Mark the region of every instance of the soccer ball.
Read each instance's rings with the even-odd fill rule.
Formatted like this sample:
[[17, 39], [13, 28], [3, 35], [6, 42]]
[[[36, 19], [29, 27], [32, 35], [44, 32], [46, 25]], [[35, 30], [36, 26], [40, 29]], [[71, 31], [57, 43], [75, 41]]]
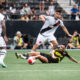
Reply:
[[29, 57], [28, 59], [28, 63], [31, 64], [35, 64], [36, 61], [34, 57]]

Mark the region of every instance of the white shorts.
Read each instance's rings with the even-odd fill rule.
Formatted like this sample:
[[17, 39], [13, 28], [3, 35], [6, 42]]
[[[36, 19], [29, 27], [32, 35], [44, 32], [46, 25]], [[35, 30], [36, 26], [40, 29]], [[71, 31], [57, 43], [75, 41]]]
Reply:
[[0, 36], [0, 47], [6, 47], [6, 44], [3, 38], [3, 37]]
[[54, 35], [46, 36], [42, 36], [44, 35], [39, 34], [36, 41], [36, 44], [41, 45], [42, 44], [47, 40], [49, 42], [54, 40], [57, 41]]

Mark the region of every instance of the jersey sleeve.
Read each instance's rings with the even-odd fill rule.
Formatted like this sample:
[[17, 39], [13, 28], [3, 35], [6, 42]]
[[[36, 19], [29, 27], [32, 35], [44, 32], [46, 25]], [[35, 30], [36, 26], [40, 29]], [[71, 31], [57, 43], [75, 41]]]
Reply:
[[4, 16], [0, 16], [0, 21], [4, 20]]
[[66, 56], [70, 58], [70, 53], [66, 51]]
[[48, 21], [50, 18], [50, 16], [45, 16], [45, 17]]
[[62, 20], [60, 20], [60, 26], [64, 26], [64, 24]]

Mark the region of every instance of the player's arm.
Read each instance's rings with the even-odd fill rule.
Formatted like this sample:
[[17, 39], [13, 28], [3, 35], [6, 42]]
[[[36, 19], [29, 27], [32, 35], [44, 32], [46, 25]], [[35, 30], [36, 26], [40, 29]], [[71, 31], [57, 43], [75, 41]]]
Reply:
[[46, 21], [45, 15], [40, 15], [39, 17], [39, 21], [40, 20], [44, 22]]
[[63, 22], [60, 18], [60, 25], [65, 33], [69, 36], [71, 37], [72, 36], [68, 31], [66, 27], [65, 27]]
[[6, 28], [5, 21], [3, 20], [1, 21], [3, 34], [4, 35], [4, 39], [7, 44], [8, 40], [8, 39], [6, 35]]
[[51, 55], [53, 58], [56, 58], [55, 53], [54, 55], [55, 51], [56, 50], [52, 50]]
[[67, 52], [66, 56], [72, 61], [78, 63], [80, 63], [80, 61], [78, 61], [72, 57], [71, 57], [69, 53]]
[[69, 41], [70, 41], [70, 43], [73, 41], [74, 37], [74, 35], [72, 35], [72, 36]]
[[80, 61], [78, 61], [72, 57], [70, 56], [69, 55], [69, 59], [74, 62], [79, 63], [80, 63]]
[[68, 31], [66, 27], [63, 25], [62, 28], [65, 33], [70, 37], [72, 36]]

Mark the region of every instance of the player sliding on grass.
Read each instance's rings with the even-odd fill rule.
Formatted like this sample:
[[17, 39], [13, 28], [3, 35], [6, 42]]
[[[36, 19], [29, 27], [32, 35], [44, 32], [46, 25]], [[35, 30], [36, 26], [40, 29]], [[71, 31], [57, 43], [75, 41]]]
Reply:
[[62, 20], [61, 19], [62, 16], [60, 15], [62, 14], [61, 11], [62, 10], [56, 10], [54, 16], [55, 17], [41, 15], [40, 18], [42, 22], [43, 20], [44, 24], [41, 29], [36, 41], [36, 43], [33, 47], [31, 52], [35, 52], [36, 50], [39, 46], [40, 45], [44, 43], [46, 39], [49, 43], [50, 41], [53, 45], [52, 49], [53, 47], [53, 49], [57, 47], [58, 45], [58, 43], [54, 35], [55, 32], [58, 27], [61, 26], [64, 32], [70, 37], [71, 37], [71, 35], [68, 31], [64, 25]]
[[33, 56], [33, 58], [38, 59], [43, 63], [58, 63], [62, 61], [64, 57], [68, 57], [69, 59], [77, 63], [80, 63], [80, 62], [71, 57], [69, 53], [64, 49], [66, 49], [66, 45], [64, 44], [62, 45], [61, 46], [61, 47], [56, 49], [51, 52], [51, 55], [43, 53], [38, 52], [34, 52], [27, 54], [29, 53], [25, 54], [21, 54], [15, 53], [16, 57], [18, 58], [27, 59], [31, 56]]

